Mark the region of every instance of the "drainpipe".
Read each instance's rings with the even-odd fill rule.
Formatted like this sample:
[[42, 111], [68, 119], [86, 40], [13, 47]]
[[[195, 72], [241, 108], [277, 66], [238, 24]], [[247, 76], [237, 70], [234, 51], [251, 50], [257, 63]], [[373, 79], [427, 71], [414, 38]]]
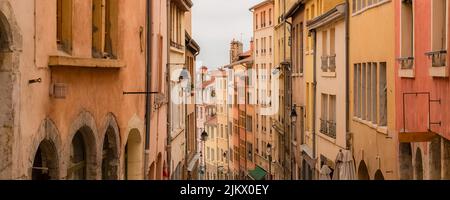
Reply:
[[151, 91], [151, 74], [152, 52], [151, 44], [152, 34], [152, 16], [151, 12], [152, 8], [152, 0], [147, 0], [147, 4], [146, 8], [147, 10], [146, 14], [147, 28], [147, 39], [146, 66], [146, 104], [145, 122], [146, 132], [145, 148], [144, 169], [144, 175], [147, 175], [143, 178], [148, 180], [148, 174], [146, 173], [148, 170], [149, 166], [150, 144], [150, 125], [151, 109], [150, 111], [151, 105], [151, 101], [149, 92]]
[[345, 59], [346, 73], [346, 147], [347, 149], [351, 149], [352, 143], [348, 140], [351, 135], [349, 125], [349, 120], [350, 114], [349, 105], [350, 101], [349, 96], [350, 98], [349, 91], [349, 35], [349, 0], [346, 0], [345, 13], [345, 28], [346, 34], [345, 32], [346, 38], [345, 37], [346, 53]]
[[313, 119], [312, 117], [313, 124], [313, 128], [312, 132], [313, 136], [313, 159], [315, 159], [317, 158], [316, 151], [316, 86], [317, 82], [316, 81], [316, 69], [317, 65], [316, 60], [317, 55], [316, 48], [316, 34], [317, 36], [316, 30], [312, 30], [313, 37], [312, 35], [313, 43], [313, 102]]
[[166, 164], [167, 169], [167, 173], [168, 179], [170, 179], [171, 165], [171, 123], [170, 118], [171, 120], [170, 110], [171, 112], [170, 105], [171, 100], [170, 89], [170, 64], [169, 66], [170, 60], [170, 46], [169, 48], [170, 40], [170, 28], [172, 24], [171, 25], [170, 14], [170, 8], [171, 0], [167, 0], [166, 9], [167, 31], [166, 37], [167, 42], [166, 42], [167, 59], [165, 76], [166, 80], [166, 89], [165, 87], [167, 98], [167, 120], [166, 118], [167, 124], [167, 132], [166, 130], [167, 138], [167, 144], [166, 148], [167, 158], [167, 166]]

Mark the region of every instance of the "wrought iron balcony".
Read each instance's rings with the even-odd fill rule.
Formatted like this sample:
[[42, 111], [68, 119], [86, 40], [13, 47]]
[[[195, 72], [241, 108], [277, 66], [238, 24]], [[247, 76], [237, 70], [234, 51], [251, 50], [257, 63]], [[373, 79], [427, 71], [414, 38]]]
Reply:
[[400, 64], [402, 70], [403, 69], [412, 69], [414, 62], [414, 57], [402, 57], [404, 58], [399, 58], [397, 59]]
[[321, 59], [321, 68], [323, 72], [327, 72], [328, 70], [328, 56], [322, 56]]
[[432, 59], [432, 67], [442, 67], [446, 66], [446, 64], [447, 50], [439, 50], [441, 51], [437, 51], [427, 52], [426, 54], [428, 58]]
[[335, 54], [330, 56], [329, 57], [329, 64], [328, 68], [330, 72], [335, 72], [336, 68], [336, 56]]
[[331, 120], [327, 122], [328, 124], [328, 134], [325, 135], [328, 135], [330, 137], [335, 139], [336, 137], [336, 122]]
[[328, 131], [327, 120], [320, 119], [320, 132], [327, 135], [328, 133]]

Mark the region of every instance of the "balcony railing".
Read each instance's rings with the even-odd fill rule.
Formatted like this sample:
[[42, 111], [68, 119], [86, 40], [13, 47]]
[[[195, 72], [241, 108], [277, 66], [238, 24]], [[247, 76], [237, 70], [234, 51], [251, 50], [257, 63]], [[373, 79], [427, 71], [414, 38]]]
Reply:
[[322, 56], [321, 59], [321, 68], [323, 72], [335, 72], [336, 70], [336, 54], [329, 56]]
[[329, 121], [322, 119], [320, 119], [320, 132], [323, 134], [335, 139], [336, 137], [336, 122], [331, 120]]
[[335, 139], [336, 137], [336, 122], [334, 121], [329, 121], [327, 122], [328, 126], [328, 134], [325, 135], [328, 135], [330, 137]]
[[328, 134], [328, 131], [327, 120], [320, 119], [320, 132], [324, 134]]
[[321, 68], [323, 72], [327, 72], [328, 70], [328, 56], [322, 56], [321, 59], [322, 63], [321, 61]]
[[330, 56], [329, 57], [329, 65], [328, 67], [329, 71], [334, 72], [335, 72], [336, 66], [336, 55], [332, 55]]
[[414, 62], [414, 57], [405, 57], [403, 58], [399, 58], [397, 59], [400, 64], [402, 70], [403, 69], [412, 69]]
[[429, 57], [428, 58], [432, 59], [432, 67], [442, 67], [446, 66], [446, 64], [447, 50], [439, 50], [441, 51], [436, 51], [428, 52], [425, 54]]

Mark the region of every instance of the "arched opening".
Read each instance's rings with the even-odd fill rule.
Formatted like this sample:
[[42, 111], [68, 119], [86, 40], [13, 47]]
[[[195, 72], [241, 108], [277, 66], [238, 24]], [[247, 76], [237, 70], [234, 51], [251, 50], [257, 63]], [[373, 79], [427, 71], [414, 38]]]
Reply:
[[415, 170], [415, 179], [418, 180], [423, 180], [423, 169], [422, 158], [422, 154], [420, 148], [417, 148], [416, 152], [415, 161], [414, 172]]
[[370, 180], [370, 178], [367, 167], [364, 161], [361, 161], [358, 168], [358, 179], [361, 180]]
[[443, 179], [446, 180], [450, 180], [450, 141], [445, 139], [443, 139], [443, 167], [444, 165], [443, 172]]
[[142, 142], [139, 131], [135, 129], [134, 129], [130, 131], [125, 148], [125, 176], [126, 180], [142, 180], [143, 178], [143, 161], [142, 163], [143, 157], [143, 149]]
[[85, 126], [77, 131], [74, 136], [72, 140], [70, 151], [69, 167], [67, 171], [68, 179], [71, 180], [77, 180], [96, 179], [96, 166], [95, 162], [96, 158], [95, 148], [96, 150], [95, 139], [92, 131], [89, 127]]
[[381, 170], [377, 170], [374, 177], [374, 180], [384, 180], [384, 176]]
[[118, 178], [118, 171], [119, 161], [118, 148], [117, 150], [118, 145], [116, 141], [117, 141], [115, 130], [111, 127], [110, 126], [107, 130], [103, 143], [102, 156], [102, 179], [105, 180], [117, 180]]
[[152, 164], [150, 165], [149, 174], [149, 178], [148, 176], [149, 180], [155, 180], [155, 164], [153, 161]]
[[400, 143], [399, 147], [399, 151], [400, 171], [400, 179], [403, 180], [412, 180], [413, 178], [412, 153], [411, 144], [409, 143]]
[[0, 179], [4, 178], [5, 179], [11, 177], [13, 168], [11, 168], [12, 164], [13, 138], [13, 126], [14, 118], [13, 111], [14, 113], [13, 98], [13, 84], [14, 80], [13, 69], [15, 67], [7, 57], [11, 55], [10, 44], [11, 46], [10, 37], [10, 26], [8, 21], [5, 15], [0, 11], [0, 134]]
[[433, 139], [430, 143], [429, 149], [430, 155], [430, 179], [433, 180], [440, 180], [441, 178], [441, 141], [440, 137]]
[[157, 158], [156, 171], [156, 180], [162, 180], [163, 169], [162, 166], [162, 157], [161, 153], [159, 153]]
[[59, 178], [58, 175], [58, 163], [57, 152], [55, 147], [51, 141], [45, 140], [40, 143], [40, 144], [35, 154], [32, 169], [32, 180], [56, 180]]

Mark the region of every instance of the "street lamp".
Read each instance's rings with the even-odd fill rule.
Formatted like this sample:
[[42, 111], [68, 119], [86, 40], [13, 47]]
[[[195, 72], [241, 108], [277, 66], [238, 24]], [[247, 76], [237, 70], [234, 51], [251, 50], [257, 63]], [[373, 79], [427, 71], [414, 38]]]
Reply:
[[296, 108], [297, 107], [294, 103], [292, 110], [291, 111], [291, 121], [292, 123], [296, 123], [298, 114], [297, 115]]
[[267, 145], [267, 154], [269, 158], [269, 179], [272, 180], [271, 166], [272, 160], [272, 154], [271, 156], [272, 150], [272, 146], [269, 142]]
[[293, 104], [291, 112], [291, 121], [292, 125], [291, 132], [292, 138], [293, 140], [290, 145], [290, 149], [291, 163], [291, 181], [293, 178], [294, 169], [295, 161], [295, 157], [293, 154], [293, 142], [294, 141], [296, 141], [296, 133], [295, 131], [298, 114], [297, 115], [296, 108], [299, 107], [295, 104]]
[[205, 144], [208, 138], [208, 134], [205, 130], [204, 128], [201, 134], [201, 140], [203, 143], [203, 167], [204, 173], [203, 173], [205, 177], [206, 171], [206, 165], [205, 161], [206, 153]]

